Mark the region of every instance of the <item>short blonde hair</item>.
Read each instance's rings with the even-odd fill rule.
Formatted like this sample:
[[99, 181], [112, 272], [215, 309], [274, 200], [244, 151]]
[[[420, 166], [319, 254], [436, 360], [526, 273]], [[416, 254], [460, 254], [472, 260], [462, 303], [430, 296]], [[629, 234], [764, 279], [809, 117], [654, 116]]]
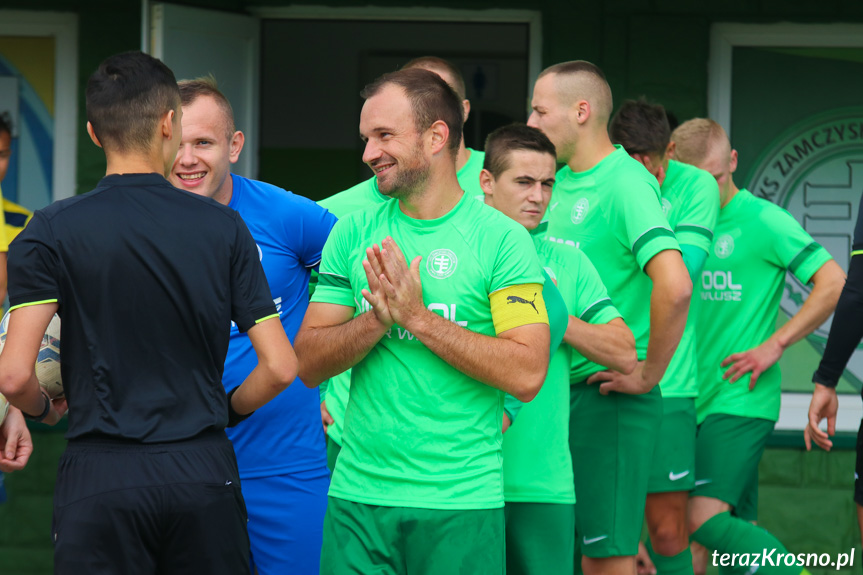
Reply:
[[693, 165], [698, 165], [705, 159], [713, 145], [719, 143], [727, 146], [730, 153], [730, 143], [723, 127], [712, 119], [704, 118], [694, 118], [679, 125], [671, 134], [671, 141], [675, 143], [674, 157], [679, 161]]
[[234, 116], [232, 107], [226, 96], [219, 90], [217, 81], [211, 73], [207, 75], [192, 79], [185, 79], [178, 82], [182, 106], [187, 106], [191, 104], [200, 97], [211, 97], [216, 103], [222, 111], [228, 141], [232, 138], [236, 130]]

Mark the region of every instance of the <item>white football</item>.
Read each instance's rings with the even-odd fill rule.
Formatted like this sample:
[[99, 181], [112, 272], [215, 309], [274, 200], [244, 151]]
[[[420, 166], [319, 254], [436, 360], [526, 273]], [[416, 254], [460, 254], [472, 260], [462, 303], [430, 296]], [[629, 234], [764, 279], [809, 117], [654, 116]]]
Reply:
[[[35, 372], [40, 384], [52, 399], [63, 396], [64, 393], [60, 370], [61, 363], [60, 358], [60, 330], [61, 324], [59, 316], [55, 313], [43, 337], [35, 366]], [[0, 354], [5, 344], [10, 314], [8, 311], [0, 321]]]
[[0, 393], [0, 426], [4, 421], [8, 411], [9, 404], [5, 397]]

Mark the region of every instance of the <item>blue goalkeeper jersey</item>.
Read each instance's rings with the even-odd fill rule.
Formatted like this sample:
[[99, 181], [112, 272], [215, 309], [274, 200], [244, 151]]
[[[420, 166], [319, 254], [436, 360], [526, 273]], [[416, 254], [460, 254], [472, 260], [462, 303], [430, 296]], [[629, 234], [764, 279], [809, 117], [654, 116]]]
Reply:
[[[308, 286], [311, 270], [320, 263], [322, 249], [337, 218], [313, 202], [272, 185], [233, 175], [233, 193], [229, 206], [241, 215], [258, 247], [258, 252], [280, 320], [292, 343], [308, 307]], [[326, 450], [320, 415], [318, 390], [305, 387], [298, 377], [290, 387], [237, 426], [226, 430], [236, 452], [241, 478], [254, 478], [326, 468]], [[236, 325], [231, 325], [230, 341], [223, 377], [224, 388], [228, 391], [241, 384], [257, 363], [257, 356], [247, 335], [239, 333]]]

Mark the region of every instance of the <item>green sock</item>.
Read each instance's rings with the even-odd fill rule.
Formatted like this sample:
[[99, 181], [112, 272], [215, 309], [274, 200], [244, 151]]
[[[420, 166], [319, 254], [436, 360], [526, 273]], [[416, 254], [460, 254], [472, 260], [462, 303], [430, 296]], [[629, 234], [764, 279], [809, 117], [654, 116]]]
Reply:
[[[788, 566], [784, 560], [788, 552], [781, 542], [764, 529], [741, 519], [731, 516], [730, 512], [724, 512], [713, 517], [702, 525], [690, 538], [711, 550], [707, 564], [719, 566], [722, 574], [758, 573], [762, 575], [800, 575], [802, 567], [796, 566], [796, 558], [793, 566]], [[753, 569], [754, 564], [759, 566]]]
[[679, 553], [673, 556], [665, 556], [658, 553], [653, 549], [651, 540], [648, 538], [645, 545], [657, 571], [657, 575], [693, 575], [692, 556], [689, 546]]

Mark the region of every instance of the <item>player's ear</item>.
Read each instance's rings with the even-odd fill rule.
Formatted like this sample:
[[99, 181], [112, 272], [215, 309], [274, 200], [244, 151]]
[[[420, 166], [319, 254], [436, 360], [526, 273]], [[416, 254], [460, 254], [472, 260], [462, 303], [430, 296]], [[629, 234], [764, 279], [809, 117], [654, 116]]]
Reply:
[[164, 114], [160, 122], [160, 130], [161, 136], [168, 140], [173, 140], [175, 128], [174, 122], [175, 114], [175, 110], [170, 110]]
[[446, 123], [442, 120], [438, 120], [433, 123], [429, 129], [431, 149], [431, 153], [434, 155], [438, 153], [446, 147], [450, 136], [449, 129]]
[[494, 186], [494, 177], [490, 171], [486, 169], [482, 169], [479, 176], [480, 182], [480, 186], [483, 191], [486, 200], [488, 200], [493, 196]]
[[738, 163], [738, 154], [736, 150], [732, 149], [730, 154], [730, 158], [729, 169], [730, 173], [735, 173]]
[[97, 137], [92, 125], [88, 120], [87, 125], [87, 131], [90, 138], [93, 143], [102, 149], [102, 145]]
[[237, 162], [244, 145], [244, 135], [242, 131], [235, 131], [229, 141], [230, 149], [229, 159], [232, 164]]
[[674, 156], [676, 149], [676, 142], [672, 141], [670, 141], [666, 149], [666, 150], [665, 154], [668, 159], [675, 159]]
[[591, 116], [591, 108], [590, 103], [586, 100], [580, 100], [574, 104], [575, 119], [578, 124], [581, 125], [585, 124]]
[[471, 107], [470, 101], [468, 99], [464, 99], [462, 102], [463, 108], [463, 122], [467, 122], [470, 113]]

